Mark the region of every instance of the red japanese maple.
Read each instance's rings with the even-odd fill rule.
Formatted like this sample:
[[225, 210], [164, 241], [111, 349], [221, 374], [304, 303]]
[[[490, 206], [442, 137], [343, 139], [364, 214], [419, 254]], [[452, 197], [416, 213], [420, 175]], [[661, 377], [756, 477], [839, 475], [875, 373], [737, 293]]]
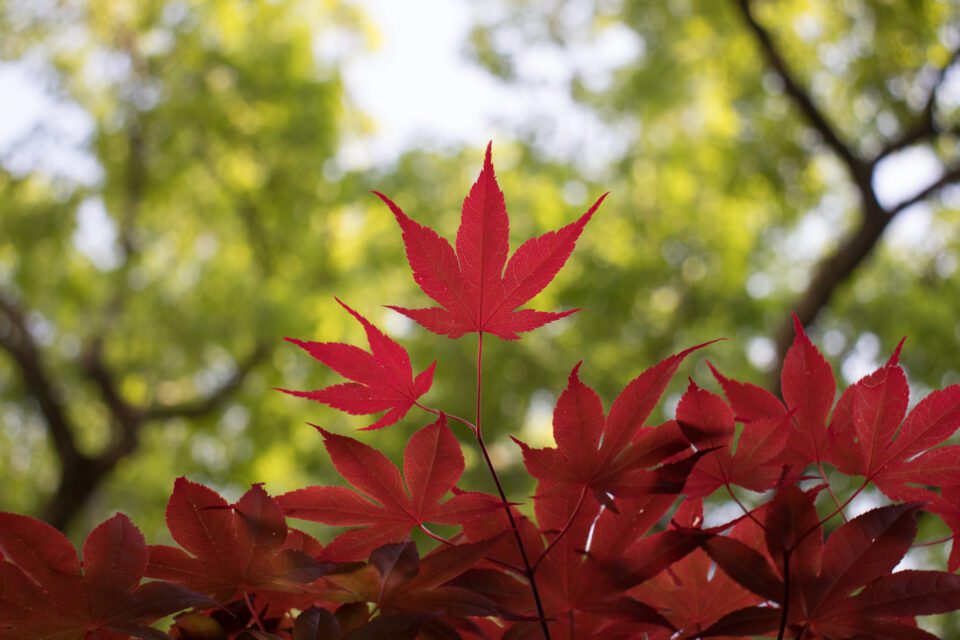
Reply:
[[147, 639], [166, 638], [164, 634], [148, 626], [156, 620], [186, 608], [213, 605], [209, 599], [178, 586], [163, 582], [141, 583], [147, 569], [148, 551], [142, 534], [124, 514], [118, 514], [101, 524], [91, 532], [83, 546], [81, 563], [73, 546], [63, 534], [43, 522], [21, 515], [0, 513], [0, 549], [5, 559], [0, 562], [0, 637], [4, 640], [65, 640], [95, 638], [106, 640], [133, 637]]
[[[515, 440], [535, 487], [532, 508], [509, 500], [485, 443], [482, 418], [483, 334], [510, 340], [570, 313], [522, 309], [561, 269], [603, 197], [574, 223], [524, 243], [508, 260], [509, 222], [488, 146], [481, 173], [466, 199], [454, 247], [381, 194], [400, 226], [415, 281], [439, 306], [423, 309], [394, 308], [436, 333], [454, 338], [477, 333], [476, 416], [466, 420], [427, 404], [436, 363], [415, 376], [407, 351], [352, 308], [340, 303], [365, 329], [370, 351], [343, 343], [290, 340], [348, 381], [315, 391], [287, 391], [353, 415], [383, 414], [368, 430], [398, 424], [414, 409], [426, 418], [408, 437], [401, 468], [371, 445], [317, 426], [333, 465], [350, 486], [311, 486], [273, 497], [256, 484], [235, 502], [183, 477], [177, 480], [166, 511], [167, 528], [178, 546], [148, 545], [126, 516], [117, 515], [93, 530], [83, 547], [83, 563], [62, 533], [26, 516], [0, 513], [0, 640], [117, 640], [131, 637], [194, 640], [609, 639], [784, 638], [833, 640], [934, 638], [916, 619], [960, 608], [960, 444], [950, 444], [960, 424], [960, 385], [933, 392], [911, 408], [907, 375], [899, 363], [902, 342], [884, 365], [839, 395], [831, 367], [799, 324], [781, 374], [782, 398], [755, 385], [729, 379], [709, 364], [722, 395], [690, 380], [672, 419], [651, 421], [658, 404], [684, 361], [708, 343], [686, 349], [634, 375], [605, 412], [601, 397], [580, 379], [582, 364], [575, 365], [553, 411], [554, 447], [536, 448]], [[926, 546], [953, 541], [946, 569], [897, 569], [915, 544], [918, 517], [953, 533]], [[466, 463], [456, 429], [474, 441], [491, 475], [497, 496], [458, 488]], [[327, 546], [288, 525], [288, 518], [319, 522], [332, 528]], [[858, 496], [869, 496], [875, 508], [853, 516]], [[149, 625], [177, 613], [167, 632]], [[419, 548], [410, 535], [421, 536], [433, 549]]]
[[464, 201], [455, 249], [432, 229], [416, 222], [384, 194], [374, 192], [389, 207], [401, 228], [407, 256], [415, 280], [425, 294], [442, 306], [420, 309], [390, 306], [433, 332], [455, 338], [471, 332], [487, 332], [508, 340], [575, 312], [545, 312], [528, 309], [516, 310], [543, 290], [553, 279], [569, 258], [583, 230], [607, 195], [602, 196], [576, 221], [556, 231], [528, 240], [507, 260], [509, 249], [509, 222], [504, 199], [494, 173], [491, 144], [487, 147], [482, 172]]

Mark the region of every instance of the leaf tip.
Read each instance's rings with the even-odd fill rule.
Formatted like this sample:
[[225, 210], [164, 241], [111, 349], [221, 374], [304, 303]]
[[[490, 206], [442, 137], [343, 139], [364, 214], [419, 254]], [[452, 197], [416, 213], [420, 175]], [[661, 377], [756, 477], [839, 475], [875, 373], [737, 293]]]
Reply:
[[568, 379], [568, 384], [572, 384], [580, 382], [579, 375], [579, 371], [583, 363], [582, 359], [575, 364], [570, 373]]
[[336, 435], [330, 432], [314, 423], [308, 422], [306, 424], [313, 428], [322, 435], [325, 439], [329, 437], [334, 437], [332, 436]]
[[520, 447], [522, 452], [526, 452], [532, 449], [524, 442], [516, 437], [511, 435], [509, 436], [512, 441]]

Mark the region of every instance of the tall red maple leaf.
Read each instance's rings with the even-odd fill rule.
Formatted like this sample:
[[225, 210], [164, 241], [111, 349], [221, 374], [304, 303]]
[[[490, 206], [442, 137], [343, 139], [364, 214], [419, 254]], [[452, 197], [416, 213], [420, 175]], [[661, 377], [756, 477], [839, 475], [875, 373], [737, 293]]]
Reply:
[[391, 210], [402, 230], [407, 257], [417, 283], [440, 307], [413, 309], [390, 306], [433, 332], [455, 338], [471, 332], [487, 332], [508, 340], [518, 339], [519, 335], [577, 311], [547, 312], [518, 308], [533, 298], [551, 282], [570, 256], [581, 233], [606, 196], [602, 196], [576, 221], [560, 229], [529, 240], [520, 246], [509, 260], [509, 221], [503, 194], [497, 182], [491, 158], [492, 142], [487, 147], [482, 171], [463, 203], [461, 220], [456, 239], [456, 248], [430, 228], [414, 221], [383, 193], [374, 192]]
[[161, 618], [187, 608], [212, 605], [211, 601], [180, 586], [163, 582], [140, 583], [147, 567], [148, 551], [142, 534], [124, 514], [117, 514], [94, 529], [84, 542], [82, 566], [73, 546], [64, 535], [49, 525], [29, 517], [0, 512], [0, 558], [0, 600], [0, 640], [116, 640], [133, 637], [149, 640], [164, 640], [167, 636], [148, 625]]
[[[459, 444], [447, 425], [445, 416], [441, 414], [437, 421], [417, 432], [408, 443], [404, 454], [403, 475], [389, 459], [377, 450], [354, 439], [321, 430], [327, 450], [335, 467], [354, 488], [314, 486], [286, 493], [277, 498], [287, 516], [333, 525], [361, 527], [340, 534], [324, 550], [324, 558], [339, 561], [359, 560], [381, 545], [405, 540], [413, 528], [428, 522], [462, 525], [464, 520], [501, 508], [500, 500], [484, 494], [458, 491], [454, 488], [464, 469], [464, 459]], [[452, 489], [456, 495], [445, 501], [440, 501]]]
[[337, 298], [338, 303], [364, 326], [371, 352], [367, 352], [355, 346], [341, 343], [315, 342], [287, 338], [288, 341], [301, 347], [316, 359], [352, 382], [344, 383], [313, 391], [295, 391], [279, 389], [285, 393], [319, 402], [353, 415], [364, 415], [387, 411], [382, 417], [364, 430], [380, 429], [398, 422], [431, 387], [436, 361], [414, 378], [409, 355], [403, 347], [384, 334], [365, 318]]

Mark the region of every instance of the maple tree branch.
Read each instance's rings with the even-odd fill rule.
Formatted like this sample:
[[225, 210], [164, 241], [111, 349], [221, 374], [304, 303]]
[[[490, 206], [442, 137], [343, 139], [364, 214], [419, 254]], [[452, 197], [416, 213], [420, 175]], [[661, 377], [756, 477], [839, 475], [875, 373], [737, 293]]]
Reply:
[[48, 373], [38, 346], [29, 329], [26, 314], [10, 296], [0, 293], [0, 317], [6, 320], [6, 326], [0, 325], [0, 344], [9, 354], [20, 371], [21, 378], [27, 390], [37, 403], [53, 443], [54, 450], [63, 467], [72, 467], [84, 464], [84, 457], [77, 447], [72, 426], [58, 388]]
[[955, 183], [960, 182], [960, 164], [944, 171], [941, 176], [919, 192], [895, 205], [891, 208], [889, 214], [891, 217], [914, 205], [936, 196], [946, 187]]
[[[863, 214], [859, 224], [832, 254], [822, 259], [805, 291], [794, 305], [793, 309], [804, 326], [811, 325], [821, 310], [826, 307], [838, 287], [850, 278], [854, 272], [869, 256], [892, 220], [904, 210], [938, 195], [947, 186], [960, 182], [960, 165], [948, 169], [937, 179], [914, 195], [885, 210], [878, 204], [863, 203], [866, 209], [875, 210], [874, 214]], [[793, 339], [793, 323], [788, 317], [776, 332], [777, 351], [780, 364]], [[776, 388], [779, 380], [773, 379], [770, 386]], [[779, 371], [779, 367], [774, 367], [773, 371]]]
[[826, 144], [844, 163], [858, 185], [865, 180], [869, 183], [869, 164], [856, 154], [851, 147], [842, 140], [839, 133], [816, 104], [807, 90], [802, 87], [794, 72], [775, 44], [771, 35], [759, 22], [753, 12], [751, 0], [735, 0], [742, 18], [762, 51], [767, 63], [782, 81], [786, 93], [803, 114], [807, 121], [821, 136]]
[[938, 69], [927, 98], [917, 119], [912, 126], [903, 131], [901, 135], [888, 143], [877, 155], [874, 161], [875, 163], [896, 152], [925, 140], [931, 139], [944, 132], [938, 128], [936, 120], [936, 111], [940, 90], [950, 70], [960, 59], [960, 47], [952, 51], [946, 63]]
[[479, 331], [478, 336], [476, 375], [476, 422], [475, 433], [478, 444], [489, 471], [494, 482], [514, 536], [524, 567], [524, 572], [530, 586], [544, 638], [546, 640], [551, 638], [545, 612], [536, 582], [535, 576], [510, 504], [484, 441], [481, 428], [483, 331]]
[[95, 466], [99, 474], [105, 475], [125, 456], [133, 452], [138, 445], [139, 431], [143, 423], [143, 413], [141, 409], [129, 403], [122, 395], [113, 373], [104, 361], [102, 340], [97, 337], [81, 357], [80, 366], [88, 378], [93, 382], [100, 392], [100, 396], [110, 415], [112, 425], [116, 433], [116, 440], [95, 457]]
[[158, 404], [148, 406], [143, 409], [144, 419], [148, 421], [161, 420], [177, 417], [182, 418], [192, 418], [206, 415], [222, 406], [242, 385], [246, 378], [252, 371], [268, 354], [269, 350], [264, 342], [258, 341], [248, 355], [237, 364], [231, 376], [215, 389], [208, 394], [180, 403], [166, 405]]
[[[878, 162], [895, 151], [938, 134], [935, 117], [938, 92], [949, 70], [960, 58], [960, 48], [954, 51], [945, 65], [940, 68], [918, 122], [900, 138], [890, 143], [872, 159], [865, 159], [843, 140], [837, 128], [832, 124], [797, 78], [770, 34], [754, 15], [751, 0], [734, 0], [743, 20], [762, 52], [767, 64], [782, 81], [785, 92], [813, 128], [818, 131], [825, 143], [844, 164], [859, 192], [861, 202], [859, 223], [834, 251], [819, 262], [808, 285], [792, 306], [804, 327], [812, 324], [821, 310], [828, 305], [839, 286], [847, 281], [872, 252], [892, 219], [904, 210], [935, 195], [946, 186], [960, 180], [960, 167], [949, 169], [940, 178], [918, 193], [887, 210], [880, 203], [873, 185], [873, 173]], [[776, 373], [792, 341], [792, 323], [788, 317], [775, 332], [778, 361], [772, 369]], [[779, 378], [774, 375], [769, 386], [777, 392], [779, 388]]]
[[586, 485], [584, 485], [581, 490], [575, 509], [564, 526], [557, 535], [550, 543], [533, 565], [531, 569], [534, 575], [541, 564], [545, 559], [549, 553], [568, 532], [580, 511], [585, 499], [586, 493]]
[[[838, 131], [816, 104], [808, 91], [803, 87], [779, 50], [770, 34], [754, 15], [751, 0], [735, 0], [743, 21], [761, 49], [767, 64], [782, 81], [786, 93], [814, 129], [818, 131], [825, 143], [844, 164], [860, 194], [861, 202], [861, 222], [831, 255], [820, 261], [810, 282], [792, 308], [804, 326], [811, 324], [821, 310], [828, 304], [839, 285], [848, 279], [855, 270], [872, 251], [891, 218], [880, 204], [873, 187], [872, 180], [875, 161], [867, 161], [842, 139]], [[778, 358], [776, 365], [780, 365], [791, 343], [793, 326], [788, 317], [779, 327], [775, 334]], [[779, 376], [773, 375], [769, 386], [775, 391], [779, 391]], [[779, 372], [779, 366], [773, 366], [772, 371]]]

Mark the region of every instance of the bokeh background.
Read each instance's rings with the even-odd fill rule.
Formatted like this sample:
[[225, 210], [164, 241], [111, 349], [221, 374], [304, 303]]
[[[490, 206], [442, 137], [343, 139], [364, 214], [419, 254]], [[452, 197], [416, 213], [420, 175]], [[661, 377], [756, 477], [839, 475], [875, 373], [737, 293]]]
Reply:
[[[491, 139], [517, 242], [573, 220], [603, 190], [612, 192], [566, 268], [534, 304], [541, 309], [583, 307], [582, 313], [509, 344], [491, 339], [487, 353], [485, 421], [494, 456], [518, 500], [530, 492], [508, 432], [539, 445], [549, 443], [552, 405], [574, 362], [586, 360], [581, 374], [609, 402], [628, 380], [669, 352], [721, 336], [707, 356], [725, 373], [773, 387], [796, 309], [846, 385], [881, 363], [903, 335], [914, 402], [934, 388], [960, 381], [960, 186], [960, 4], [954, 0], [549, 0], [470, 3], [465, 0], [3, 0], [0, 4], [0, 508], [42, 516], [78, 537], [112, 511], [126, 510], [153, 540], [163, 535], [163, 507], [175, 477], [186, 474], [233, 496], [258, 480], [274, 492], [337, 480], [309, 421], [346, 433], [369, 423], [272, 390], [330, 385], [337, 378], [282, 340], [283, 336], [363, 343], [360, 328], [333, 301], [340, 296], [409, 347], [417, 370], [440, 361], [430, 403], [455, 413], [472, 413], [474, 340], [449, 341], [427, 333], [379, 305], [419, 306], [425, 299], [409, 276], [396, 223], [369, 190], [385, 191], [419, 220], [453, 237], [463, 197], [480, 168], [483, 146]], [[401, 425], [363, 437], [396, 456], [426, 416], [411, 414]], [[472, 447], [467, 446], [468, 486], [491, 488]], [[713, 389], [703, 357], [682, 371]], [[684, 381], [681, 374], [661, 412], [670, 415]]]

